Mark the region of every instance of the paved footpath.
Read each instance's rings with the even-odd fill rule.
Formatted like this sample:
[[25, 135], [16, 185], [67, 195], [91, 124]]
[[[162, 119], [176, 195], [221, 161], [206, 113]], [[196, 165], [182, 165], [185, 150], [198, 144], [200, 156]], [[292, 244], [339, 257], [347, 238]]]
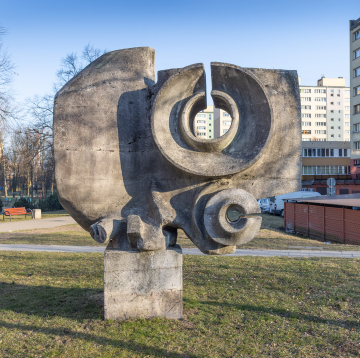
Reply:
[[[234, 253], [225, 256], [258, 256], [269, 257], [273, 256], [292, 257], [324, 257], [347, 258], [360, 258], [360, 251], [333, 251], [311, 250], [261, 250], [239, 249]], [[79, 252], [104, 252], [105, 247], [83, 246], [73, 246], [51, 245], [32, 245], [10, 244], [0, 244], [0, 250], [9, 251], [32, 251], [55, 252], [70, 252], [74, 253]], [[193, 248], [184, 248], [182, 250], [184, 255], [205, 255], [197, 249]]]
[[[273, 256], [292, 257], [327, 257], [350, 258], [360, 258], [360, 251], [346, 251], [306, 250], [273, 250], [239, 249], [234, 253], [225, 256], [260, 256], [269, 257]], [[0, 224], [0, 232], [9, 232], [25, 230], [30, 230], [46, 228], [51, 228], [66, 225], [75, 224], [76, 222], [69, 216], [64, 216], [62, 217], [49, 218], [38, 220], [28, 220], [16, 222], [8, 222]], [[12, 244], [0, 244], [0, 251], [32, 251], [55, 252], [104, 252], [105, 247], [95, 246], [74, 246], [52, 245], [34, 245]], [[190, 255], [205, 255], [195, 248], [183, 248], [182, 250], [183, 254]]]
[[0, 232], [9, 232], [26, 230], [43, 229], [56, 227], [65, 225], [76, 224], [75, 220], [70, 216], [59, 216], [61, 217], [47, 218], [38, 220], [28, 219], [22, 221], [18, 221], [10, 222], [9, 218], [4, 219], [9, 222], [0, 223]]

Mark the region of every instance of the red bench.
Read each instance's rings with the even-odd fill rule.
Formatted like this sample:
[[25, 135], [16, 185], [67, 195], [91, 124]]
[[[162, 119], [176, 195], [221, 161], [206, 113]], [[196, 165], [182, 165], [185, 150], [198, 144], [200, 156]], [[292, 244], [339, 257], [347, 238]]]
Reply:
[[25, 215], [25, 219], [27, 215], [31, 215], [31, 212], [27, 212], [25, 208], [26, 207], [17, 207], [19, 208], [14, 208], [4, 209], [3, 220], [3, 221], [5, 220], [5, 216], [9, 216], [11, 221], [12, 216], [21, 215]]

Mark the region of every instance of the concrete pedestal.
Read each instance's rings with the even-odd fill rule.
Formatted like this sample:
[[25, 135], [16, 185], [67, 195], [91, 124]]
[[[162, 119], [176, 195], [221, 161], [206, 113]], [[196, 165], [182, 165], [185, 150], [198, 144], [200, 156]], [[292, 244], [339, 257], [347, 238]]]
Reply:
[[32, 212], [32, 219], [41, 219], [41, 209], [33, 209]]
[[182, 318], [183, 305], [182, 302], [182, 250], [177, 244], [175, 247], [167, 250], [140, 252], [137, 250], [122, 251], [118, 250], [106, 250], [104, 257], [104, 313], [105, 319], [119, 319], [161, 317], [178, 319]]

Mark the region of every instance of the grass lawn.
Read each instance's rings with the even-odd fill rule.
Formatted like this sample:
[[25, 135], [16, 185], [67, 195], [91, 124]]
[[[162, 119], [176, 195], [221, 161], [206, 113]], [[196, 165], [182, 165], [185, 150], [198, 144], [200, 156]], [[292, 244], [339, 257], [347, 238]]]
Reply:
[[184, 256], [184, 320], [142, 319], [124, 321], [104, 321], [102, 304], [100, 299], [103, 286], [103, 254], [36, 253], [0, 252], [0, 357], [173, 357], [177, 358], [216, 357], [359, 357], [360, 353], [360, 281], [359, 260], [353, 259], [312, 258], [308, 259], [236, 257]]
[[[328, 244], [301, 236], [287, 233], [278, 229], [284, 225], [283, 218], [266, 214], [263, 214], [262, 228], [253, 240], [246, 244], [238, 247], [244, 249], [271, 249], [275, 250], [302, 249], [307, 249], [345, 251], [360, 251], [360, 245]], [[93, 246], [104, 246], [94, 241], [89, 234], [78, 225], [75, 224], [48, 229], [39, 229], [35, 230], [6, 233], [0, 233], [0, 244], [29, 244], [60, 245]], [[196, 247], [185, 235], [182, 230], [178, 230], [178, 243], [184, 248], [192, 248]], [[65, 211], [52, 215], [66, 215]]]

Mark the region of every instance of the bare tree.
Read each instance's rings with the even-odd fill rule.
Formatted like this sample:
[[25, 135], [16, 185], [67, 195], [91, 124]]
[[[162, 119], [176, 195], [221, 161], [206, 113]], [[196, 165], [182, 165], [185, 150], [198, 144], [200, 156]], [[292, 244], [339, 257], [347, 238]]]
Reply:
[[[41, 97], [37, 96], [27, 100], [26, 105], [27, 113], [32, 120], [32, 124], [28, 129], [28, 131], [27, 140], [34, 144], [33, 138], [38, 138], [40, 144], [30, 147], [41, 152], [41, 158], [40, 167], [41, 171], [37, 176], [36, 171], [31, 169], [31, 165], [32, 161], [28, 157], [27, 166], [29, 169], [28, 174], [22, 176], [27, 178], [28, 183], [40, 180], [42, 189], [50, 187], [53, 192], [54, 176], [53, 141], [53, 106], [55, 93], [67, 82], [77, 74], [85, 67], [105, 52], [95, 48], [88, 43], [84, 48], [80, 56], [75, 53], [71, 53], [61, 60], [61, 65], [60, 69], [57, 73], [57, 81], [53, 84], [54, 94], [47, 94]], [[35, 177], [31, 177], [30, 173], [34, 173]]]
[[84, 48], [80, 57], [75, 53], [71, 53], [61, 60], [61, 67], [57, 74], [57, 82], [53, 84], [54, 90], [55, 93], [51, 94], [47, 94], [41, 97], [37, 95], [27, 100], [26, 105], [28, 115], [32, 118], [33, 123], [32, 127], [32, 131], [41, 135], [47, 146], [52, 145], [52, 137], [53, 133], [52, 129], [53, 109], [54, 97], [56, 92], [67, 82], [83, 69], [87, 65], [106, 52], [95, 48], [88, 43]]
[[10, 90], [10, 85], [13, 79], [14, 71], [13, 73], [14, 66], [4, 46], [2, 38], [5, 34], [4, 28], [0, 27], [0, 119], [3, 123], [13, 116], [12, 99], [13, 101]]

